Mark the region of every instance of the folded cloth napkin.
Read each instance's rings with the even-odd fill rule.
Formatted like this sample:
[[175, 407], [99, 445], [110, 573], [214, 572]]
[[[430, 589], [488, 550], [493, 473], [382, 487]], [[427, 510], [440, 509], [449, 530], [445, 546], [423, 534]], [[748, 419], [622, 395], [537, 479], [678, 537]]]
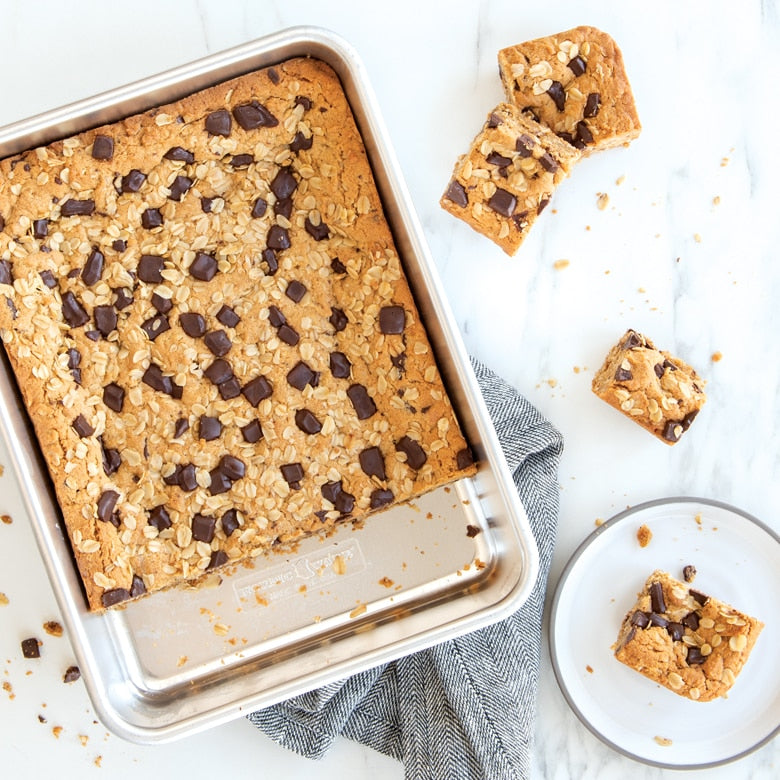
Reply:
[[541, 646], [541, 626], [547, 577], [555, 541], [559, 501], [557, 469], [563, 446], [561, 434], [519, 393], [479, 362], [473, 361], [475, 372], [520, 497], [530, 521], [540, 554], [539, 575], [528, 601], [514, 614], [501, 622], [250, 714], [247, 718], [278, 743], [311, 758], [321, 758], [339, 734], [355, 740], [404, 762], [406, 780], [452, 780], [528, 778], [529, 774]]

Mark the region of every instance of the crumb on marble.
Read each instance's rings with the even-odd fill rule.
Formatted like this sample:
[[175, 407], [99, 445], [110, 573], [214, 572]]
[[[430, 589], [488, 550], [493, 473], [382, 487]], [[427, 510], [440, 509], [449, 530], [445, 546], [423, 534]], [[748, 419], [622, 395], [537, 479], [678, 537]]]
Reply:
[[597, 195], [597, 206], [599, 210], [605, 210], [609, 203], [609, 196], [607, 193], [599, 192]]
[[553, 268], [556, 270], [561, 270], [569, 266], [570, 262], [568, 259], [558, 259], [553, 264]]
[[0, 516], [0, 520], [4, 524], [9, 525], [13, 523], [13, 520], [11, 516], [7, 514], [3, 514], [1, 515]]
[[615, 183], [618, 187], [624, 183], [626, 178], [625, 174], [621, 174], [615, 181]]
[[585, 666], [586, 670], [589, 674], [593, 674], [594, 670], [589, 664]]
[[660, 736], [654, 736], [654, 740], [658, 745], [666, 747], [667, 746], [671, 746], [673, 743], [671, 739]]
[[644, 548], [648, 546], [652, 538], [652, 531], [645, 523], [638, 528], [637, 533], [637, 539], [639, 543], [640, 547]]
[[712, 200], [713, 205], [719, 205], [721, 201], [721, 198], [718, 194], [718, 196], [714, 196]]
[[721, 352], [720, 351], [716, 351], [712, 353], [711, 357], [711, 361], [714, 362], [719, 362], [722, 358], [723, 357]]
[[4, 606], [9, 604], [9, 600], [6, 594], [2, 592], [0, 592], [0, 606]]
[[605, 521], [602, 517], [596, 517], [594, 521], [594, 525], [597, 527], [601, 526]]
[[44, 631], [48, 634], [55, 637], [61, 637], [63, 634], [63, 627], [59, 622], [55, 621], [46, 621], [43, 625]]

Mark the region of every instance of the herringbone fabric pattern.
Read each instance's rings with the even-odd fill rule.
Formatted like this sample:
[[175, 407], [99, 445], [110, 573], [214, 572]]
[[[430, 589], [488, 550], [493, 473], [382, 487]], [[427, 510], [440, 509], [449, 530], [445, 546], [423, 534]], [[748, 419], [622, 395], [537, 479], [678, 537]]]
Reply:
[[520, 610], [502, 622], [297, 697], [249, 716], [251, 721], [280, 744], [311, 758], [322, 757], [337, 736], [343, 735], [403, 761], [407, 780], [512, 780], [529, 776], [541, 643], [541, 626], [546, 583], [555, 542], [559, 501], [558, 464], [563, 446], [561, 434], [509, 385], [474, 360], [475, 372], [539, 549], [540, 572], [531, 595]]

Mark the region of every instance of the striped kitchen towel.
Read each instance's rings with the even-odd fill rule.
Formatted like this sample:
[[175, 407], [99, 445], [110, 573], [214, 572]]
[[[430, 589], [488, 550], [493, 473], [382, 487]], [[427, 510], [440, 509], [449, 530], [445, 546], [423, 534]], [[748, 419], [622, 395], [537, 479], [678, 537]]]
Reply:
[[349, 737], [404, 762], [406, 780], [504, 780], [529, 777], [541, 647], [541, 629], [546, 583], [555, 541], [559, 502], [558, 465], [563, 446], [561, 434], [517, 391], [476, 360], [473, 366], [538, 546], [540, 558], [539, 575], [529, 599], [516, 613], [501, 622], [250, 714], [248, 719], [277, 742], [310, 758], [322, 757], [338, 735]]

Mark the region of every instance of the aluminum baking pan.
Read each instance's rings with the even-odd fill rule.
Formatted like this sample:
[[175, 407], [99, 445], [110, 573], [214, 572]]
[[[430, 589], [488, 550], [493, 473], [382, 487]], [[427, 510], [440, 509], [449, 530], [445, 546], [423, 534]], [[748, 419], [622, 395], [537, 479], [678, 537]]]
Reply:
[[[292, 554], [263, 557], [198, 589], [171, 589], [100, 615], [88, 611], [52, 488], [7, 360], [0, 378], [0, 421], [34, 531], [89, 693], [98, 716], [117, 735], [137, 743], [161, 742], [198, 731], [359, 671], [487, 625], [518, 609], [530, 593], [539, 570], [537, 549], [427, 247], [388, 140], [364, 67], [350, 45], [324, 29], [298, 26], [0, 129], [0, 158], [162, 104], [230, 78], [296, 56], [314, 56], [331, 65], [340, 77], [366, 146], [389, 222], [418, 306], [426, 324], [447, 389], [479, 461], [478, 474], [370, 518], [360, 530], [346, 524], [328, 539], [308, 538]], [[482, 532], [467, 534], [467, 525]]]

